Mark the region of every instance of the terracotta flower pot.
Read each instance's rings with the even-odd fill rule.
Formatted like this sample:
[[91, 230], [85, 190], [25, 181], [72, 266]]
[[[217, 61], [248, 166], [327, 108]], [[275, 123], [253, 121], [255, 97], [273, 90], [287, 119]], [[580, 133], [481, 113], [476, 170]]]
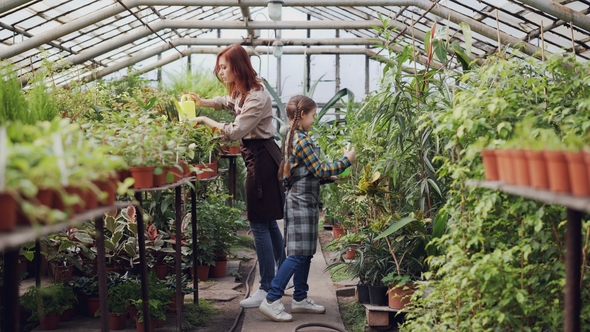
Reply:
[[96, 193], [97, 192], [95, 192], [89, 188], [86, 188], [82, 191], [84, 191], [85, 207], [86, 210], [89, 210], [94, 209], [98, 207], [98, 197]]
[[162, 172], [162, 173], [158, 175], [154, 174], [153, 177], [153, 186], [156, 187], [160, 187], [165, 185], [166, 183], [166, 172]]
[[527, 157], [531, 184], [532, 187], [538, 189], [549, 189], [549, 184], [546, 161], [543, 156], [543, 152], [541, 151], [525, 150], [525, 156]]
[[66, 266], [51, 266], [53, 277], [55, 282], [64, 280], [66, 281], [71, 280], [73, 272], [73, 265], [70, 265]]
[[495, 181], [499, 180], [498, 167], [497, 158], [495, 152], [497, 150], [485, 149], [481, 151], [482, 155], [482, 159], [484, 167], [485, 179], [489, 181]]
[[132, 305], [128, 307], [128, 308], [129, 315], [130, 321], [134, 326], [136, 323], [136, 318], [138, 313], [138, 309], [133, 305]]
[[171, 182], [166, 181], [168, 182], [166, 183], [174, 183], [179, 181], [183, 178], [184, 174], [183, 173], [184, 171], [175, 166], [171, 166], [166, 168], [166, 174], [170, 173], [172, 174], [172, 178]]
[[390, 285], [388, 288], [388, 304], [389, 308], [401, 310], [410, 302], [410, 297], [415, 291], [415, 286], [410, 284], [403, 287], [398, 287], [395, 285]]
[[333, 224], [332, 226], [332, 230], [334, 239], [338, 239], [340, 237], [344, 235], [344, 229], [341, 228], [339, 224]]
[[167, 275], [168, 275], [168, 266], [166, 265], [157, 265], [152, 268], [154, 271], [159, 280], [165, 280]]
[[526, 186], [530, 186], [530, 178], [529, 173], [528, 160], [526, 157], [524, 150], [520, 149], [509, 150], [509, 154], [513, 160], [514, 174], [514, 180], [517, 185]]
[[210, 163], [206, 163], [207, 168], [211, 169], [213, 173], [213, 176], [217, 175], [218, 171], [218, 160], [215, 160]]
[[552, 151], [546, 150], [542, 152], [546, 161], [549, 181], [549, 187], [552, 192], [561, 193], [570, 193], [570, 184], [569, 173], [566, 159], [563, 151]]
[[499, 149], [495, 151], [498, 159], [499, 174], [500, 180], [505, 182], [509, 184], [516, 184], [514, 173], [514, 165], [510, 150], [506, 149]]
[[[145, 331], [144, 322], [140, 322], [136, 321], [136, 327], [138, 332], [143, 332]], [[151, 332], [155, 332], [155, 324], [153, 320], [151, 321], [150, 322], [150, 327], [149, 331]]]
[[114, 204], [116, 197], [117, 182], [114, 178], [110, 178], [105, 180], [99, 181], [98, 180], [96, 184], [99, 190], [107, 194], [106, 198], [99, 202], [99, 206], [109, 206], [114, 205]]
[[225, 261], [215, 261], [215, 265], [209, 267], [209, 278], [223, 278], [226, 276], [227, 260], [223, 260]]
[[86, 302], [87, 300], [87, 313], [86, 313], [88, 317], [95, 317], [96, 312], [99, 310], [100, 306], [99, 297], [87, 297]]
[[[166, 310], [166, 312], [171, 313], [175, 313], [177, 308], [176, 301], [176, 294], [173, 294], [170, 299], [170, 302]], [[184, 294], [181, 294], [182, 301], [181, 302], [181, 308], [184, 301]]]
[[125, 329], [126, 325], [127, 316], [127, 312], [121, 314], [109, 313], [109, 326], [110, 330], [121, 330]]
[[39, 189], [36, 198], [39, 204], [46, 206], [50, 208], [53, 207], [54, 190], [50, 189]]
[[153, 186], [153, 172], [154, 166], [142, 166], [138, 167], [130, 167], [131, 175], [135, 181], [133, 188], [137, 189], [152, 188]]
[[69, 308], [65, 310], [59, 315], [59, 322], [66, 322], [71, 320], [71, 318], [74, 314], [74, 310], [73, 308]]
[[12, 196], [7, 193], [3, 192], [0, 195], [0, 211], [2, 211], [2, 218], [0, 218], [0, 232], [9, 232], [13, 230], [16, 224], [17, 216], [17, 207], [16, 202]]
[[353, 260], [356, 256], [356, 250], [352, 249], [347, 249], [345, 253], [345, 258], [349, 260]]
[[590, 196], [590, 183], [586, 164], [584, 160], [585, 156], [582, 151], [578, 152], [568, 152], [564, 152], [564, 154], [567, 162], [570, 182], [570, 186], [572, 194], [579, 197]]
[[40, 319], [40, 326], [41, 330], [53, 330], [58, 329], [59, 325], [59, 314], [57, 313], [49, 313]]
[[[204, 281], [208, 281], [209, 277], [210, 266], [208, 265], [204, 265], [202, 266], [197, 266], [197, 279], [202, 282]], [[193, 280], [195, 280], [194, 272], [194, 268], [192, 267], [190, 268], [191, 278]]]
[[66, 209], [70, 209], [74, 212], [72, 213], [78, 214], [83, 212], [85, 208], [85, 201], [86, 195], [85, 191], [82, 190], [82, 188], [70, 185], [70, 186], [65, 187], [65, 189], [66, 193], [70, 196], [77, 196], [79, 199], [78, 203], [76, 203], [68, 207], [66, 207]]

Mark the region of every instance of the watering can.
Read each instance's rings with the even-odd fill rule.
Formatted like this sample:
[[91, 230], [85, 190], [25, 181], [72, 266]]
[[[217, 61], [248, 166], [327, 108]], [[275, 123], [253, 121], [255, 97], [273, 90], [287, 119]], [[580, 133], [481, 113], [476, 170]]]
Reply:
[[181, 96], [180, 102], [177, 101], [173, 99], [175, 105], [177, 109], [179, 116], [179, 120], [184, 120], [192, 118], [196, 116], [195, 103], [189, 94], [185, 94]]

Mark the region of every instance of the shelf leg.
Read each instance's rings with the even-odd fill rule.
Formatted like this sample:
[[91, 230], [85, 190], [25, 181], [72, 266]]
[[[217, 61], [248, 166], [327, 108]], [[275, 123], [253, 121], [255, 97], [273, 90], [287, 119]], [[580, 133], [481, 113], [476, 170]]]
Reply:
[[581, 226], [582, 212], [567, 208], [567, 214], [566, 237], [566, 257], [565, 268], [566, 272], [565, 301], [564, 332], [580, 332], [580, 326], [581, 298], [580, 299], [581, 257], [582, 244], [581, 233]]
[[108, 301], [107, 277], [106, 270], [105, 249], [104, 238], [104, 217], [102, 216], [95, 220], [96, 241], [97, 253], [97, 265], [98, 281], [99, 295], [100, 317], [101, 332], [109, 332]]
[[145, 228], [143, 219], [142, 196], [142, 192], [135, 192], [135, 199], [138, 201], [137, 210], [138, 240], [140, 263], [141, 282], [142, 298], [144, 321], [144, 331], [149, 332], [151, 323], [150, 318], [149, 291], [147, 265], [146, 260], [145, 237]]
[[175, 188], [175, 207], [176, 211], [175, 216], [175, 228], [176, 240], [175, 263], [176, 287], [176, 315], [177, 319], [176, 330], [181, 332], [182, 322], [182, 308], [183, 304], [182, 295], [182, 285], [181, 278], [182, 280], [181, 262], [182, 258], [181, 256], [182, 242], [181, 238], [182, 236], [182, 232], [181, 195], [181, 187], [179, 186]]
[[2, 331], [11, 332], [16, 332], [20, 331], [19, 308], [19, 277], [18, 266], [19, 248], [12, 248], [4, 253], [4, 264], [3, 287], [1, 295], [4, 309], [4, 315], [1, 322]]
[[193, 256], [193, 265], [194, 273], [193, 278], [194, 298], [194, 304], [198, 304], [198, 299], [199, 295], [198, 290], [198, 280], [197, 276], [198, 258], [197, 228], [196, 200], [196, 189], [197, 181], [193, 179], [193, 185], [191, 188], [191, 222], [192, 234]]

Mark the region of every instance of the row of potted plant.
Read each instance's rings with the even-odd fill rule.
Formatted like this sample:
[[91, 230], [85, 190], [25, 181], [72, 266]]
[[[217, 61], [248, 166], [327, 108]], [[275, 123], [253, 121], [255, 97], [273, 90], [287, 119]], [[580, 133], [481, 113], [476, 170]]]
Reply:
[[491, 181], [501, 181], [514, 185], [524, 186], [582, 197], [590, 196], [590, 150], [585, 138], [570, 132], [561, 139], [553, 129], [534, 128], [534, 119], [528, 119], [517, 124], [514, 137], [509, 141], [495, 149], [483, 149], [481, 153], [485, 174], [485, 179]]
[[0, 129], [0, 201], [5, 215], [0, 230], [11, 231], [16, 223], [51, 223], [66, 219], [68, 216], [101, 206], [112, 205], [119, 185], [115, 171], [127, 166], [123, 159], [109, 154], [107, 148], [84, 138], [84, 134], [79, 125], [73, 124], [67, 119], [56, 118], [49, 122], [39, 122], [33, 126], [13, 121]]

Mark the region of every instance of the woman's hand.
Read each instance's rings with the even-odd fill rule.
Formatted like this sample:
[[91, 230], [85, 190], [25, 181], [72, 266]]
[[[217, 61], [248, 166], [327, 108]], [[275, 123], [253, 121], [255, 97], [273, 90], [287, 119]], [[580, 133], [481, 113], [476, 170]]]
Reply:
[[205, 123], [205, 122], [207, 118], [208, 117], [202, 116], [198, 116], [200, 117], [195, 117], [188, 120], [195, 123]]
[[195, 103], [195, 107], [197, 107], [201, 106], [202, 102], [202, 98], [197, 94], [193, 92], [183, 92], [186, 94], [190, 95], [192, 101], [193, 100]]

